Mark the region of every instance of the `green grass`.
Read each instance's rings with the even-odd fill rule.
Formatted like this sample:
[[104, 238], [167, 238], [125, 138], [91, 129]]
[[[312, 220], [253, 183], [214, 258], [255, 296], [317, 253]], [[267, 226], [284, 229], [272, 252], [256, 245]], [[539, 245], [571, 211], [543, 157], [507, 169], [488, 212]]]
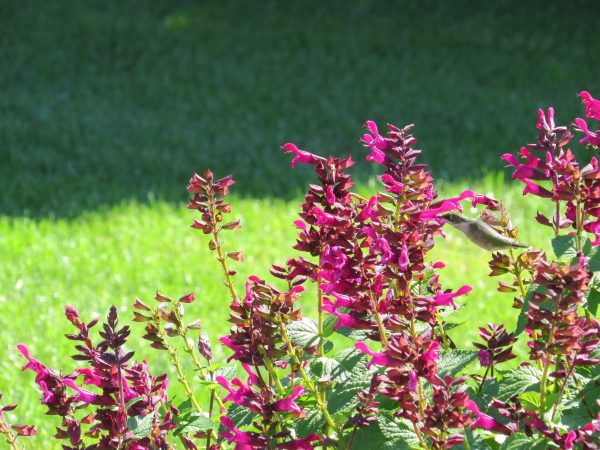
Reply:
[[[560, 123], [567, 123], [583, 111], [575, 94], [583, 90], [600, 91], [596, 28], [600, 4], [595, 0], [570, 2], [568, 9], [559, 2], [502, 0], [491, 2], [455, 1], [451, 2], [317, 1], [263, 3], [178, 0], [140, 2], [59, 0], [54, 2], [26, 0], [0, 3], [0, 55], [2, 59], [0, 109], [0, 179], [4, 180], [0, 195], [0, 210], [11, 215], [73, 217], [81, 212], [131, 199], [146, 202], [149, 195], [168, 202], [179, 199], [181, 183], [193, 169], [213, 168], [218, 173], [233, 172], [244, 187], [243, 196], [292, 196], [302, 188], [306, 171], [288, 172], [277, 148], [288, 140], [319, 153], [362, 155], [358, 140], [365, 119], [402, 124], [414, 122], [419, 143], [426, 149], [435, 176], [447, 179], [471, 178], [500, 169], [499, 155], [535, 138], [536, 107], [555, 105]], [[363, 177], [373, 172], [362, 168]]]
[[[425, 159], [448, 196], [470, 187], [493, 193], [508, 203], [525, 242], [546, 246], [546, 237], [531, 221], [538, 204], [498, 178], [499, 156], [535, 139], [536, 107], [555, 105], [562, 124], [583, 113], [575, 94], [584, 89], [600, 93], [596, 28], [600, 5], [596, 0], [570, 2], [568, 9], [558, 2], [501, 0], [493, 2], [393, 2], [389, 1], [264, 3], [173, 0], [139, 2], [58, 0], [53, 2], [27, 0], [1, 3], [0, 134], [0, 328], [3, 400], [22, 404], [10, 419], [37, 423], [41, 434], [30, 442], [29, 448], [48, 448], [53, 422], [44, 417], [30, 374], [21, 376], [15, 345], [21, 341], [50, 366], [72, 369], [71, 348], [62, 335], [69, 331], [62, 314], [63, 304], [75, 304], [85, 316], [105, 314], [109, 304], [119, 305], [124, 322], [131, 317], [130, 306], [136, 296], [149, 301], [157, 288], [173, 297], [195, 291], [199, 300], [189, 308], [189, 316], [199, 315], [213, 339], [226, 330], [227, 301], [218, 270], [200, 234], [188, 228], [191, 218], [183, 207], [185, 182], [192, 173], [211, 166], [217, 175], [233, 173], [237, 181], [234, 209], [244, 220], [244, 229], [230, 236], [231, 248], [244, 248], [248, 261], [240, 266], [239, 283], [248, 274], [267, 275], [269, 264], [284, 261], [294, 240], [293, 220], [299, 196], [311, 174], [307, 168], [288, 169], [289, 158], [281, 155], [278, 147], [289, 140], [320, 154], [350, 154], [362, 162], [365, 152], [357, 142], [365, 119], [402, 124], [413, 122]], [[515, 321], [510, 298], [495, 292], [496, 281], [486, 278], [488, 254], [466, 243], [452, 229], [431, 256], [449, 262], [441, 278], [449, 288], [470, 282], [475, 288], [455, 317], [467, 324], [452, 331], [455, 341], [465, 344], [477, 336], [477, 326], [489, 321]], [[150, 358], [157, 371], [167, 367], [164, 360], [136, 338], [131, 343], [139, 358]], [[362, 163], [355, 169], [364, 190], [372, 187], [373, 166]], [[313, 298], [301, 300], [311, 312]]]

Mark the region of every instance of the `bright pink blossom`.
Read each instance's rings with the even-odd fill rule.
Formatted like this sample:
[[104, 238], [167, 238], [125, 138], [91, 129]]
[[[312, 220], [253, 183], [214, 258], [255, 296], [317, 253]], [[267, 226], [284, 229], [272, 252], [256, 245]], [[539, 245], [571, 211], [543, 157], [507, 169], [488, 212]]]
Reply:
[[450, 292], [445, 292], [437, 294], [433, 299], [434, 304], [438, 306], [445, 306], [452, 305], [455, 310], [457, 306], [454, 301], [455, 298], [466, 294], [472, 290], [472, 287], [468, 285], [464, 285], [454, 293]]
[[306, 416], [305, 415], [302, 410], [294, 401], [301, 396], [304, 392], [305, 388], [299, 385], [294, 388], [292, 393], [289, 397], [279, 400], [274, 404], [274, 409], [277, 411], [287, 411], [292, 413], [292, 415], [298, 418]]
[[575, 123], [580, 130], [586, 135], [578, 142], [581, 144], [590, 144], [597, 147], [600, 146], [600, 133], [589, 130], [587, 123], [582, 119], [579, 118], [575, 119]]
[[295, 144], [291, 143], [287, 143], [281, 147], [287, 153], [291, 153], [296, 154], [291, 163], [291, 167], [295, 168], [298, 162], [306, 164], [317, 165], [320, 161], [324, 161], [324, 158], [318, 156], [303, 150], [299, 149]]
[[586, 108], [586, 117], [591, 118], [596, 120], [600, 120], [600, 100], [594, 99], [589, 92], [583, 91], [578, 94], [582, 99], [582, 102]]

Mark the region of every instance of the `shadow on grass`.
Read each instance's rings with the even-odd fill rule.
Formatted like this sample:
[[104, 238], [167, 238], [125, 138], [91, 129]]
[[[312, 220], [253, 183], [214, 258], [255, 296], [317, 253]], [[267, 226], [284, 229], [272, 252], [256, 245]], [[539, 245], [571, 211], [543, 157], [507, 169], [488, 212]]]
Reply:
[[[571, 2], [567, 11], [561, 3], [501, 1], [476, 4], [472, 2], [302, 2], [293, 4], [233, 2], [154, 1], [141, 7], [133, 2], [83, 2], [64, 0], [53, 2], [23, 2], [0, 5], [0, 23], [4, 31], [0, 49], [3, 61], [0, 76], [3, 94], [0, 98], [0, 215], [73, 217], [84, 211], [132, 199], [142, 201], [152, 198], [184, 203], [186, 198], [185, 186], [190, 174], [210, 166], [217, 175], [234, 174], [240, 195], [289, 197], [303, 189], [309, 171], [288, 169], [289, 159], [277, 150], [287, 140], [322, 155], [351, 153], [362, 162], [365, 153], [358, 142], [365, 118], [402, 125], [414, 121], [416, 135], [435, 176], [447, 179], [470, 177], [501, 168], [500, 155], [535, 139], [536, 107], [556, 105], [561, 124], [583, 113], [575, 94], [581, 90], [599, 91], [596, 29], [600, 3], [592, 1]], [[362, 163], [356, 171], [363, 180], [374, 169]]]

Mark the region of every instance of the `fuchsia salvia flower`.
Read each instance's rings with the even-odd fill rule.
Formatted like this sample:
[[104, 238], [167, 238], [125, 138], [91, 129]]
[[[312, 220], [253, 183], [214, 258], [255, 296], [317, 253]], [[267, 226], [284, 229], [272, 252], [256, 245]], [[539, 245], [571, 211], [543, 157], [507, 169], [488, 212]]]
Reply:
[[70, 387], [78, 393], [77, 400], [78, 401], [88, 404], [96, 404], [99, 400], [99, 396], [89, 391], [83, 389], [75, 384], [75, 382], [71, 379], [67, 378], [63, 380], [64, 385]]
[[473, 400], [468, 400], [465, 407], [472, 412], [477, 416], [476, 420], [471, 424], [471, 429], [481, 428], [490, 431], [494, 431], [503, 434], [512, 434], [504, 425], [498, 422], [493, 418], [486, 414], [482, 413], [477, 405]]
[[589, 130], [587, 123], [582, 119], [578, 118], [574, 121], [578, 129], [586, 135], [578, 142], [581, 144], [589, 144], [596, 147], [600, 147], [600, 133]]
[[600, 100], [594, 99], [589, 92], [583, 91], [578, 94], [582, 99], [582, 102], [586, 108], [586, 117], [594, 119], [600, 121]]
[[374, 121], [366, 121], [365, 125], [371, 134], [366, 133], [363, 135], [362, 142], [368, 147], [369, 147], [372, 153], [366, 157], [366, 161], [374, 161], [379, 164], [383, 164], [385, 161], [385, 154], [382, 150], [387, 150], [390, 146], [389, 142], [384, 137], [379, 134], [377, 126]]
[[464, 295], [468, 293], [472, 290], [472, 287], [468, 285], [464, 285], [455, 292], [454, 293], [450, 292], [438, 293], [433, 299], [434, 304], [438, 306], [446, 306], [451, 305], [454, 309], [458, 308], [454, 300], [457, 297]]
[[286, 153], [291, 153], [295, 155], [291, 163], [291, 167], [295, 168], [298, 162], [306, 164], [314, 165], [325, 159], [318, 156], [300, 149], [293, 143], [288, 143], [282, 146]]
[[278, 400], [273, 406], [275, 411], [286, 411], [291, 412], [294, 417], [300, 418], [305, 416], [301, 408], [295, 402], [304, 392], [305, 390], [303, 386], [296, 386], [290, 396], [283, 399]]

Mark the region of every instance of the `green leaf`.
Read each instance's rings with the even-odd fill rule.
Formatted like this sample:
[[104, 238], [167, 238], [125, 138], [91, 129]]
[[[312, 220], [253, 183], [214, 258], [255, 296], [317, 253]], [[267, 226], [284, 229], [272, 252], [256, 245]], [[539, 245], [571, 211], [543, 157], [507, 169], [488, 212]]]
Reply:
[[324, 382], [328, 382], [332, 380], [332, 374], [336, 367], [339, 366], [339, 362], [334, 359], [326, 357], [319, 357], [311, 362], [310, 367], [311, 372], [316, 376], [319, 381]]
[[594, 288], [591, 288], [587, 296], [587, 303], [583, 307], [596, 317], [598, 311], [598, 307], [600, 303], [600, 291]]
[[353, 359], [350, 355], [347, 359], [341, 359], [345, 362], [340, 364], [332, 374], [334, 381], [345, 380], [342, 382], [338, 382], [333, 391], [328, 397], [328, 406], [329, 410], [333, 415], [350, 410], [355, 407], [358, 401], [356, 394], [370, 385], [372, 375], [377, 371], [374, 369], [367, 369], [366, 362], [361, 361], [347, 373], [342, 372], [339, 368], [348, 363]]
[[519, 399], [523, 407], [528, 411], [536, 412], [540, 409], [541, 401], [541, 395], [539, 392], [531, 391], [527, 391], [519, 395]]
[[332, 380], [341, 383], [345, 382], [353, 373], [366, 373], [367, 371], [368, 356], [361, 352], [353, 348], [349, 348], [335, 355], [334, 358], [339, 364], [332, 370]]
[[214, 371], [214, 375], [213, 379], [216, 379], [217, 376], [221, 376], [225, 378], [230, 381], [236, 376], [237, 371], [237, 367], [234, 365], [230, 365], [226, 366], [223, 366]]
[[138, 396], [134, 398], [133, 398], [127, 402], [124, 409], [128, 412], [129, 408], [141, 400], [143, 400], [143, 398], [142, 396]]
[[577, 236], [574, 235], [570, 236], [567, 235], [563, 236], [559, 236], [552, 239], [551, 244], [555, 254], [559, 259], [569, 259], [574, 258], [577, 254]]
[[464, 432], [464, 436], [468, 443], [468, 448], [464, 443], [460, 445], [453, 447], [456, 450], [467, 450], [467, 448], [474, 450], [474, 449], [481, 450], [491, 450], [496, 449], [500, 446], [495, 442], [491, 443], [485, 441], [483, 437], [479, 434], [477, 434], [470, 429], [465, 427]]
[[503, 373], [500, 382], [497, 398], [503, 401], [507, 401], [514, 396], [517, 396], [527, 391], [530, 387], [538, 385], [541, 377], [541, 371], [533, 366], [521, 366], [508, 372]]
[[524, 433], [519, 432], [510, 436], [504, 441], [500, 447], [500, 450], [546, 450], [548, 442], [547, 439], [538, 439], [534, 440], [531, 438], [526, 436]]
[[452, 350], [450, 351], [444, 351], [440, 352], [440, 359], [438, 362], [438, 372], [442, 375], [449, 374], [454, 376], [477, 358], [477, 352], [473, 350]]
[[287, 327], [287, 332], [292, 342], [304, 348], [318, 345], [320, 341], [318, 326], [314, 320], [307, 318], [302, 318], [301, 320], [290, 323]]
[[239, 428], [245, 425], [252, 423], [254, 415], [251, 411], [244, 407], [236, 404], [233, 404], [229, 407], [226, 415], [230, 418], [236, 427]]
[[215, 423], [208, 417], [202, 414], [198, 413], [193, 413], [188, 422], [183, 426], [183, 430], [187, 433], [194, 433], [207, 431], [215, 428]]
[[354, 340], [363, 341], [367, 339], [369, 332], [362, 330], [353, 329], [353, 328], [340, 327], [336, 331], [337, 333]]
[[323, 337], [327, 337], [331, 336], [334, 332], [334, 325], [337, 323], [338, 319], [336, 316], [328, 315], [324, 318], [323, 323]]
[[151, 433], [154, 415], [152, 413], [147, 415], [140, 415], [128, 418], [127, 423], [128, 430], [138, 439], [142, 439], [146, 437]]
[[311, 434], [319, 432], [324, 422], [322, 413], [319, 409], [315, 409], [307, 413], [307, 417], [303, 419], [294, 421], [293, 424], [297, 436], [307, 436]]
[[600, 270], [600, 251], [597, 251], [593, 254], [592, 254], [588, 261], [588, 270], [592, 272], [599, 272]]
[[374, 449], [397, 450], [409, 450], [418, 447], [419, 443], [418, 439], [411, 427], [402, 419], [395, 419], [389, 414], [380, 412], [377, 416], [377, 421], [373, 422], [369, 427], [358, 429], [355, 434], [352, 447], [354, 449]]
[[[579, 428], [591, 422], [600, 412], [600, 406], [595, 400], [600, 398], [600, 380], [590, 380], [581, 391], [581, 396], [577, 394], [573, 395], [573, 398], [565, 403], [561, 411], [561, 423], [571, 429]], [[585, 402], [582, 401], [582, 397]]]

